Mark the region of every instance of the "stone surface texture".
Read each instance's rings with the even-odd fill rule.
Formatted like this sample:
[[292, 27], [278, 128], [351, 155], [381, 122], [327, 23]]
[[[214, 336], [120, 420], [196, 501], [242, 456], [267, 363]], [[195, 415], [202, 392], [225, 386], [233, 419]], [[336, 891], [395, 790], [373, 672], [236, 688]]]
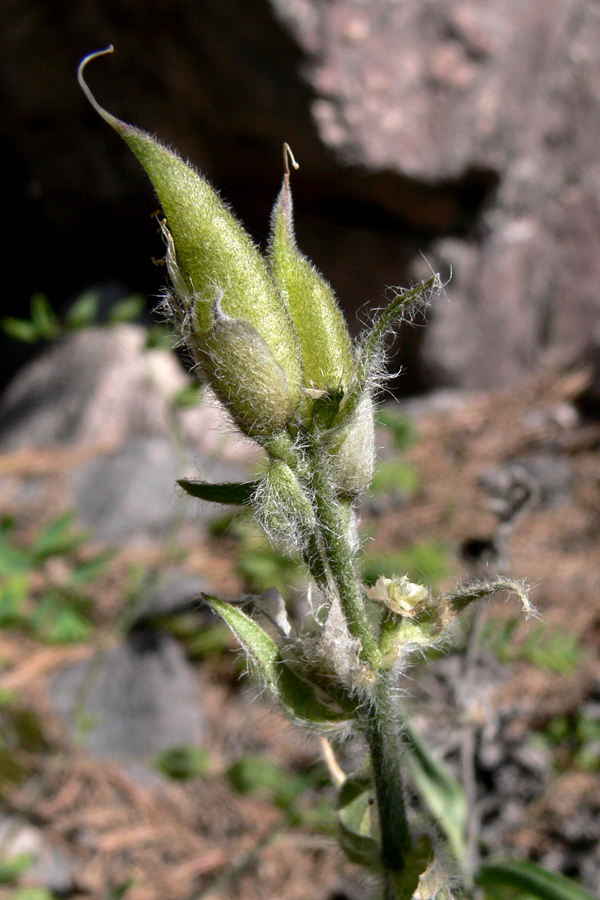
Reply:
[[428, 272], [428, 264], [453, 278], [430, 314], [428, 329], [408, 329], [397, 346], [408, 373], [399, 385], [406, 392], [429, 385], [484, 387], [514, 382], [544, 359], [573, 359], [597, 342], [600, 264], [600, 8], [595, 0], [358, 0], [197, 0], [136, 4], [123, 0], [69, 4], [12, 0], [0, 9], [0, 92], [4, 163], [12, 174], [6, 200], [14, 205], [8, 257], [22, 253], [22, 233], [37, 249], [33, 264], [23, 268], [19, 288], [24, 303], [30, 291], [44, 286], [59, 305], [88, 283], [114, 278], [156, 293], [164, 276], [149, 264], [150, 254], [161, 255], [160, 241], [149, 218], [155, 202], [134, 158], [87, 105], [74, 80], [79, 57], [112, 41], [117, 48], [113, 59], [96, 62], [88, 77], [100, 99], [118, 114], [162, 136], [210, 176], [262, 243], [281, 172], [281, 144], [289, 140], [303, 168], [294, 177], [299, 243], [331, 279], [351, 318], [361, 306], [381, 303], [385, 286], [403, 284]]
[[[223, 508], [184, 496], [175, 483], [178, 478], [232, 481], [246, 478], [261, 454], [234, 432], [225, 413], [212, 396], [198, 396], [198, 403], [189, 408], [179, 406], [177, 397], [192, 384], [173, 352], [145, 347], [146, 330], [134, 324], [78, 331], [52, 346], [20, 370], [0, 397], [0, 497], [21, 513], [34, 507], [73, 508], [96, 540], [111, 543], [137, 538], [164, 538], [176, 524], [189, 519], [199, 524], [222, 514]], [[58, 498], [44, 474], [58, 465], [63, 471], [64, 490]]]

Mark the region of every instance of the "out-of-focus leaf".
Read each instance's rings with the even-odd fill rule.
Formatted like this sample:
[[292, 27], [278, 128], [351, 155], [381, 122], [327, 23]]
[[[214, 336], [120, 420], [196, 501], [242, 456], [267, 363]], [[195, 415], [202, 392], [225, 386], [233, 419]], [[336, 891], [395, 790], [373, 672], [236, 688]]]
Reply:
[[381, 867], [381, 848], [379, 840], [376, 805], [373, 786], [370, 777], [361, 774], [348, 777], [342, 786], [339, 796], [337, 817], [338, 821], [338, 838], [340, 846], [353, 862], [368, 867]]
[[133, 295], [133, 296], [123, 300], [113, 306], [108, 317], [109, 322], [114, 324], [121, 323], [129, 323], [135, 321], [139, 317], [143, 310], [145, 301], [143, 295]]
[[485, 891], [486, 900], [539, 900], [596, 900], [590, 895], [571, 880], [562, 876], [547, 872], [531, 862], [507, 859], [502, 859], [482, 864], [474, 876], [474, 883]]
[[45, 888], [36, 886], [23, 886], [16, 889], [11, 893], [10, 900], [56, 900], [55, 896], [52, 892]]
[[306, 776], [298, 775], [285, 769], [273, 761], [254, 755], [247, 755], [238, 760], [228, 769], [227, 774], [230, 783], [238, 793], [245, 794], [258, 792], [268, 795], [274, 803], [283, 809], [289, 809], [307, 789], [311, 783], [311, 779]]
[[309, 726], [314, 724], [331, 725], [345, 721], [347, 717], [344, 713], [330, 707], [319, 700], [312, 686], [294, 674], [282, 658], [277, 644], [251, 617], [238, 607], [217, 598], [204, 594], [203, 597], [210, 606], [223, 617], [243, 646], [262, 679], [266, 682], [275, 697], [291, 717]]
[[467, 818], [467, 802], [466, 795], [462, 787], [445, 765], [437, 759], [411, 725], [405, 725], [403, 729], [404, 741], [410, 752], [405, 756], [408, 769], [417, 788], [439, 825], [445, 832], [452, 850], [457, 860], [464, 860], [466, 853], [465, 837]]
[[52, 556], [68, 554], [81, 545], [85, 540], [85, 534], [74, 529], [75, 515], [74, 511], [67, 511], [59, 516], [48, 525], [38, 537], [31, 549], [36, 565]]
[[185, 780], [205, 775], [211, 770], [211, 761], [209, 753], [202, 747], [186, 746], [170, 748], [162, 752], [155, 760], [156, 767], [167, 777], [178, 780]]
[[232, 505], [244, 505], [248, 503], [258, 487], [259, 481], [236, 483], [211, 483], [203, 481], [194, 482], [186, 479], [181, 479], [177, 482], [185, 492], [196, 498], [211, 502]]
[[109, 889], [105, 897], [105, 900], [122, 900], [133, 886], [135, 882], [134, 878], [131, 877]]
[[35, 863], [35, 857], [28, 853], [19, 853], [4, 859], [0, 859], [0, 884], [13, 884]]
[[77, 607], [87, 605], [84, 598], [63, 593], [59, 588], [51, 588], [41, 599], [29, 622], [29, 626], [37, 638], [48, 643], [65, 644], [79, 643], [88, 640], [92, 631], [92, 626], [83, 609]]
[[90, 558], [79, 562], [74, 567], [70, 577], [70, 585], [74, 587], [82, 587], [91, 583], [105, 571], [108, 565], [115, 555], [116, 551], [113, 547], [108, 549]]
[[203, 388], [200, 383], [190, 382], [180, 389], [172, 398], [171, 403], [174, 408], [181, 409], [195, 408], [200, 404], [202, 396]]
[[38, 293], [33, 295], [31, 302], [31, 322], [39, 339], [44, 340], [53, 340], [60, 334], [60, 324], [57, 316], [47, 298], [44, 294]]
[[15, 574], [9, 577], [0, 578], [0, 626], [11, 625], [21, 620], [23, 614], [30, 587], [30, 575], [24, 572]]
[[79, 297], [75, 301], [70, 308], [65, 318], [65, 324], [67, 328], [72, 330], [84, 328], [93, 324], [96, 318], [98, 312], [100, 300], [99, 294], [94, 291], [86, 291]]
[[28, 320], [11, 317], [4, 317], [1, 323], [2, 329], [9, 337], [22, 342], [32, 344], [36, 342], [39, 338], [36, 329]]

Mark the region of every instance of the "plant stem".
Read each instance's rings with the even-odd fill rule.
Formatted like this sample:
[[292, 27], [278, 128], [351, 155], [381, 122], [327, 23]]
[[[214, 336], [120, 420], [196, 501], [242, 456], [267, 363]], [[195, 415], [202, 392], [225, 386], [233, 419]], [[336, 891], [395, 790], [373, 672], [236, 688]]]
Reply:
[[364, 598], [353, 560], [353, 553], [347, 532], [347, 526], [340, 503], [333, 494], [319, 447], [315, 441], [311, 448], [311, 478], [315, 509], [327, 562], [336, 586], [341, 606], [344, 613], [350, 634], [360, 642], [362, 659], [369, 664], [373, 670], [377, 670], [381, 657], [375, 637], [368, 622], [364, 606]]
[[398, 731], [398, 719], [391, 694], [390, 672], [378, 671], [382, 656], [374, 633], [367, 619], [364, 594], [356, 570], [343, 509], [334, 494], [328, 476], [327, 465], [315, 440], [310, 447], [313, 502], [326, 561], [335, 584], [342, 609], [351, 635], [360, 641], [362, 658], [377, 676], [372, 688], [370, 709], [362, 716], [362, 725], [370, 753], [381, 834], [382, 860], [384, 871], [384, 900], [397, 900], [398, 895], [393, 878], [403, 872], [407, 855], [412, 845], [404, 802], [403, 785], [400, 763], [401, 740]]
[[374, 691], [373, 706], [363, 725], [370, 753], [380, 824], [383, 865], [388, 872], [387, 881], [391, 884], [390, 874], [403, 872], [407, 853], [412, 845], [404, 802], [403, 783], [400, 764], [400, 751], [401, 741], [398, 732], [398, 721], [390, 694], [390, 677], [388, 672], [380, 672]]

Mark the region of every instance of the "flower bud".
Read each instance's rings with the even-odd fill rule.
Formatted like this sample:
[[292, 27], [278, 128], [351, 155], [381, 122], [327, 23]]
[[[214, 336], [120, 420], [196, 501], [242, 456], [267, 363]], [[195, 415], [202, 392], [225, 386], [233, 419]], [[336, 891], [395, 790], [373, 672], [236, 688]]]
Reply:
[[382, 605], [398, 616], [413, 618], [425, 605], [431, 598], [428, 589], [423, 585], [410, 582], [407, 576], [391, 579], [380, 575], [373, 588], [367, 588], [365, 592], [369, 598]]
[[374, 437], [374, 420], [373, 403], [370, 394], [366, 392], [348, 422], [333, 431], [327, 446], [331, 474], [339, 494], [351, 498], [357, 496], [369, 487], [373, 477], [375, 456]]
[[300, 340], [306, 388], [320, 389], [332, 392], [346, 392], [353, 378], [355, 367], [354, 352], [344, 318], [336, 302], [333, 290], [312, 264], [299, 250], [296, 244], [293, 223], [293, 212], [289, 173], [285, 174], [281, 190], [272, 213], [270, 242], [268, 258], [272, 274], [287, 304]]
[[268, 535], [274, 540], [285, 540], [300, 550], [305, 544], [308, 533], [314, 528], [315, 520], [313, 509], [309, 498], [288, 464], [280, 460], [272, 460], [265, 476], [254, 498], [261, 522]]

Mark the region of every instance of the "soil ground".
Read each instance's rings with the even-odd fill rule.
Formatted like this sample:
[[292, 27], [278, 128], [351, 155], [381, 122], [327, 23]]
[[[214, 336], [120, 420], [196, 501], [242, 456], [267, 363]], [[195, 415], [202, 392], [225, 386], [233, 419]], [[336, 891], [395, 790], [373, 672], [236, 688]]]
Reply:
[[[596, 735], [592, 723], [600, 718], [600, 423], [576, 417], [572, 403], [584, 387], [584, 374], [544, 375], [515, 390], [469, 397], [417, 416], [418, 440], [401, 456], [418, 474], [410, 495], [392, 491], [365, 500], [363, 530], [369, 555], [391, 556], [404, 547], [435, 542], [447, 549], [447, 574], [436, 576], [441, 590], [471, 578], [491, 577], [501, 568], [532, 585], [532, 597], [542, 619], [515, 621], [519, 608], [503, 594], [484, 605], [485, 613], [474, 616], [450, 656], [428, 671], [418, 664], [407, 676], [407, 702], [416, 725], [462, 777], [478, 811], [471, 822], [472, 847], [519, 854], [578, 877], [592, 891], [600, 868], [593, 828], [600, 811], [600, 726]], [[290, 779], [318, 771], [320, 744], [284, 721], [245, 676], [233, 640], [204, 654], [196, 669], [208, 720], [208, 772], [184, 782], [149, 777], [144, 784], [128, 767], [90, 758], [51, 713], [46, 687], [50, 674], [68, 661], [90, 655], [99, 643], [110, 641], [130, 587], [132, 564], [152, 569], [172, 561], [172, 549], [148, 544], [119, 552], [94, 588], [96, 625], [93, 640], [76, 646], [47, 646], [12, 628], [0, 631], [0, 689], [11, 692], [11, 710], [34, 711], [39, 726], [13, 741], [10, 770], [0, 786], [0, 809], [18, 814], [42, 828], [49, 841], [75, 861], [73, 897], [116, 898], [124, 887], [128, 900], [234, 900], [357, 898], [368, 895], [357, 871], [340, 857], [323, 807], [332, 801], [332, 790], [318, 777], [302, 795], [288, 803], [272, 789], [243, 793], [232, 785], [231, 764], [257, 754], [278, 764]], [[515, 520], [492, 509], [485, 477], [512, 461], [538, 457], [565, 464], [554, 487], [538, 483]], [[218, 590], [231, 595], [245, 586], [231, 567], [237, 544], [231, 536], [200, 540], [189, 524], [177, 537], [186, 569], [204, 574]], [[528, 775], [522, 750], [533, 745], [546, 760]], [[388, 428], [379, 435], [384, 463], [396, 458]], [[26, 542], [36, 520], [31, 514], [21, 522], [20, 539]], [[516, 773], [513, 787], [499, 776], [505, 764]], [[537, 789], [534, 798], [523, 791], [520, 779], [533, 780]], [[343, 764], [355, 762], [351, 747], [340, 751]], [[541, 620], [546, 631], [531, 637]], [[0, 888], [0, 896], [10, 896], [12, 887]], [[0, 466], [19, 465], [14, 457]], [[510, 805], [510, 817], [497, 808]], [[514, 768], [518, 748], [521, 770]], [[43, 477], [54, 478], [50, 465]]]

